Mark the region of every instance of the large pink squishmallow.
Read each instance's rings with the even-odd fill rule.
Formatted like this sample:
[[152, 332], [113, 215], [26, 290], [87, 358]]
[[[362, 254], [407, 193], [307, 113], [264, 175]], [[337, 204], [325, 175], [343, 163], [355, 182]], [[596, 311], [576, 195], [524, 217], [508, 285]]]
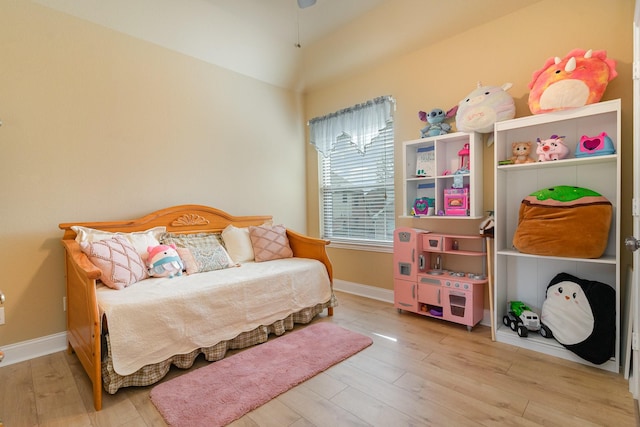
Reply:
[[615, 60], [607, 58], [606, 51], [598, 51], [575, 49], [566, 55], [564, 59], [557, 57], [548, 59], [542, 68], [534, 72], [529, 86], [530, 90], [528, 102], [531, 113], [537, 114], [580, 107], [585, 105], [599, 102], [609, 82], [617, 76]]

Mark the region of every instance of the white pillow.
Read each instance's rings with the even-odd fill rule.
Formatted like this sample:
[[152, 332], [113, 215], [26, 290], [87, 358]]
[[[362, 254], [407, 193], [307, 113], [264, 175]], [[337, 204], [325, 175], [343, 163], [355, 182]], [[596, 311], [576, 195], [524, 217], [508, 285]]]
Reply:
[[240, 263], [250, 261], [254, 261], [254, 253], [252, 243], [250, 237], [248, 228], [239, 228], [229, 224], [222, 232], [222, 236], [227, 252], [234, 262], [235, 263]]
[[143, 260], [146, 260], [148, 254], [146, 249], [150, 246], [156, 246], [160, 244], [159, 239], [162, 234], [166, 232], [166, 226], [161, 226], [155, 227], [144, 231], [127, 233], [119, 232], [110, 232], [79, 226], [72, 226], [71, 229], [78, 234], [75, 240], [79, 243], [87, 242], [88, 243], [96, 242], [112, 238], [116, 236], [121, 236], [127, 239], [135, 249], [137, 253], [141, 256]]

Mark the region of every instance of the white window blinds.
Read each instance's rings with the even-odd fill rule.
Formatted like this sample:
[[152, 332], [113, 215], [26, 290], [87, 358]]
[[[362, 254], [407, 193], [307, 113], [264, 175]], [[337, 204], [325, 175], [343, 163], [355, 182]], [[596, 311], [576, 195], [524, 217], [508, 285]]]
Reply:
[[[324, 153], [316, 142], [316, 147], [323, 153], [320, 157], [320, 201], [322, 232], [323, 237], [335, 242], [371, 245], [375, 244], [388, 245], [392, 243], [395, 220], [394, 185], [394, 138], [392, 112], [393, 100], [389, 97], [384, 97], [332, 114], [331, 118], [338, 119], [329, 130], [320, 131], [316, 128], [316, 135], [337, 133], [339, 129], [335, 123], [342, 123], [345, 129], [331, 141], [323, 144]], [[377, 102], [386, 104], [385, 108], [361, 108]], [[356, 121], [360, 124], [369, 123], [365, 126], [355, 126], [350, 120]], [[366, 117], [371, 114], [377, 117], [370, 120]], [[381, 117], [386, 117], [383, 122], [375, 121]], [[316, 125], [321, 122], [314, 119]], [[309, 125], [314, 126], [313, 119]]]

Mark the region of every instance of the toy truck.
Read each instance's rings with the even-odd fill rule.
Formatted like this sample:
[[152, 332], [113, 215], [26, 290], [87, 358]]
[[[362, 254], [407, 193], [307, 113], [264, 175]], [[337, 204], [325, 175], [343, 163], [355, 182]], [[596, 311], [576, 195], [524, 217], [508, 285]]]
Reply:
[[542, 324], [537, 313], [533, 312], [533, 310], [521, 301], [510, 301], [507, 308], [508, 313], [503, 318], [504, 325], [509, 327], [521, 337], [527, 337], [529, 331], [538, 331], [543, 338], [552, 338], [552, 333], [549, 328]]

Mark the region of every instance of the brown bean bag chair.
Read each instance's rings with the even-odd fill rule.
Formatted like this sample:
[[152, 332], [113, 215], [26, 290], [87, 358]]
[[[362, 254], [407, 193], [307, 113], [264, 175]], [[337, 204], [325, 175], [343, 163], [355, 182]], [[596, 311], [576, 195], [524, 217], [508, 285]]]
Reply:
[[589, 189], [569, 186], [558, 186], [534, 192], [523, 200], [520, 207], [518, 224], [513, 240], [514, 247], [521, 252], [535, 255], [582, 258], [600, 258], [606, 249], [613, 210], [611, 202], [599, 194]]

